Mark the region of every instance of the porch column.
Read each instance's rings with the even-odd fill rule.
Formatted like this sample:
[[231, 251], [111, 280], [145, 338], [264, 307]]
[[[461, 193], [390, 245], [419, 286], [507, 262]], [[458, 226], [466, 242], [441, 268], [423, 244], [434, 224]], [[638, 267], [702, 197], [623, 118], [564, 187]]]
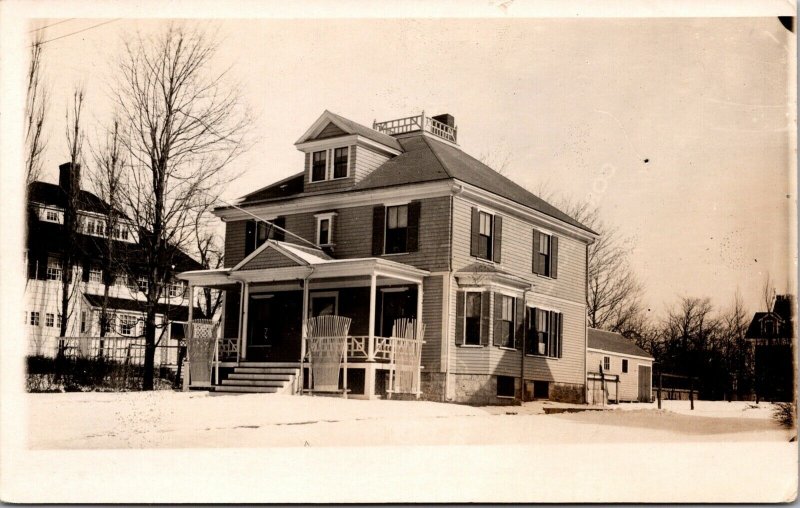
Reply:
[[242, 321], [244, 310], [244, 292], [245, 284], [242, 280], [240, 283], [240, 302], [238, 316], [237, 351], [237, 365], [243, 357], [243, 345], [242, 341], [243, 335], [243, 330], [244, 330]]
[[244, 282], [244, 289], [242, 293], [242, 308], [241, 329], [240, 338], [241, 336], [241, 359], [246, 361], [247, 341], [247, 328], [249, 313], [248, 303], [249, 299], [249, 282]]
[[[419, 333], [422, 329], [423, 325], [423, 284], [421, 282], [417, 284], [417, 307], [416, 326], [415, 335], [416, 339], [421, 341], [425, 338]], [[416, 393], [416, 398], [419, 399], [421, 395], [421, 356], [420, 358], [420, 362], [416, 367], [416, 386], [414, 386]]]
[[374, 348], [375, 336], [374, 332], [375, 326], [376, 300], [376, 281], [377, 277], [375, 273], [372, 273], [371, 277], [370, 288], [369, 320], [368, 339], [368, 352], [367, 350], [368, 357], [368, 361], [374, 361]]
[[306, 348], [307, 326], [306, 322], [308, 318], [309, 306], [309, 280], [305, 279], [303, 282], [303, 295], [302, 312], [301, 335], [300, 370], [298, 392], [303, 394], [304, 376], [304, 371], [303, 364], [306, 354]]

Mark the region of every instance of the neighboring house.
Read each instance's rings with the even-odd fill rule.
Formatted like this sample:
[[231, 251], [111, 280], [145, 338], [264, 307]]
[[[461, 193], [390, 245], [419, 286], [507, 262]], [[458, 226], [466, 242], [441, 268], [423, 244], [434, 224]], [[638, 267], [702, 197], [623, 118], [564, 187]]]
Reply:
[[426, 328], [422, 353], [422, 393], [426, 399], [486, 404], [503, 402], [521, 395], [580, 402], [585, 398], [587, 246], [597, 238], [596, 233], [462, 151], [457, 144], [457, 132], [452, 115], [416, 116], [364, 126], [326, 110], [294, 144], [306, 161], [301, 172], [242, 197], [235, 206], [218, 207], [214, 213], [226, 223], [225, 269], [180, 274], [190, 284], [225, 289], [224, 336], [238, 343], [238, 356], [228, 366], [237, 368], [235, 378], [224, 379], [221, 389], [275, 391], [265, 384], [236, 382], [245, 372], [267, 374], [270, 365], [296, 369], [299, 364], [303, 318], [335, 313], [352, 318], [348, 381], [352, 396], [373, 397], [386, 394], [385, 346], [395, 318], [421, 318]]
[[[588, 371], [595, 380], [601, 372], [610, 379], [619, 377], [619, 385], [609, 389], [611, 399], [618, 401], [631, 401], [650, 402], [652, 398], [652, 369], [654, 358], [644, 350], [628, 339], [617, 333], [592, 328], [588, 328], [588, 340], [587, 355]], [[614, 385], [613, 380], [608, 383]], [[614, 393], [618, 389], [619, 394]]]
[[[100, 319], [104, 290], [104, 275], [100, 266], [101, 246], [107, 235], [106, 220], [110, 206], [91, 192], [80, 189], [80, 166], [60, 165], [59, 185], [38, 181], [29, 185], [26, 250], [25, 254], [27, 269], [24, 318], [29, 342], [29, 354], [54, 356], [58, 350], [61, 319], [62, 270], [71, 269], [70, 298], [67, 337], [95, 337], [100, 335]], [[112, 318], [106, 336], [137, 337], [144, 333], [144, 291], [147, 282], [138, 263], [143, 257], [136, 229], [123, 213], [118, 212], [121, 217], [115, 231], [111, 231], [117, 255], [114, 283], [110, 288], [108, 308]], [[157, 324], [167, 319], [172, 322], [186, 322], [188, 315], [186, 284], [176, 278], [164, 292], [164, 299], [158, 304]], [[76, 259], [73, 267], [64, 267], [62, 262], [66, 239], [63, 223], [68, 191], [72, 184], [78, 189], [75, 199], [79, 229], [76, 240]], [[176, 259], [176, 271], [202, 268], [199, 264], [180, 251]], [[182, 327], [168, 327], [165, 345], [173, 328], [182, 335]]]
[[793, 401], [795, 384], [794, 371], [794, 360], [795, 318], [796, 304], [793, 295], [776, 295], [772, 311], [766, 312], [756, 312], [744, 336], [754, 345], [755, 387], [757, 398], [773, 401]]

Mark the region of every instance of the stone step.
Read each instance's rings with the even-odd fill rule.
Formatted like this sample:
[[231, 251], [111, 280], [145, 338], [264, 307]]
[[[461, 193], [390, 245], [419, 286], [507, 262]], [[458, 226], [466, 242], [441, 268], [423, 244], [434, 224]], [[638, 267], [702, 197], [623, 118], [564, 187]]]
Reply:
[[286, 383], [285, 381], [265, 380], [226, 379], [221, 382], [225, 386], [256, 386], [279, 387], [283, 387]]
[[293, 376], [291, 374], [255, 373], [243, 373], [235, 372], [230, 374], [227, 379], [242, 379], [265, 380], [275, 380], [288, 382], [292, 380]]
[[266, 387], [262, 386], [246, 386], [224, 385], [219, 385], [214, 388], [214, 392], [247, 393], [277, 393], [281, 387], [274, 387], [270, 386]]
[[299, 369], [287, 368], [278, 368], [256, 367], [237, 367], [234, 369], [234, 373], [241, 374], [274, 374], [297, 375], [299, 374]]
[[299, 362], [251, 362], [243, 361], [238, 365], [241, 367], [266, 367], [289, 368], [299, 368], [300, 366]]

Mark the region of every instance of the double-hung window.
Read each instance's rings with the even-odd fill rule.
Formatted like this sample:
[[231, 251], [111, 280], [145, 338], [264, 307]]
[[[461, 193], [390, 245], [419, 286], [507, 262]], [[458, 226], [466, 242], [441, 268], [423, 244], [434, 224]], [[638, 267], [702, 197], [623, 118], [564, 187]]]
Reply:
[[478, 257], [486, 259], [492, 259], [493, 227], [493, 217], [491, 214], [484, 212], [479, 212], [479, 234], [478, 239], [479, 243], [478, 250]]
[[333, 179], [344, 178], [348, 176], [348, 155], [349, 147], [344, 147], [342, 148], [338, 148], [334, 150], [333, 169]]
[[496, 297], [500, 299], [499, 306], [500, 314], [495, 318], [496, 322], [495, 329], [498, 336], [494, 343], [500, 346], [511, 348], [515, 347], [515, 342], [514, 331], [515, 327], [514, 318], [515, 314], [514, 303], [514, 298], [505, 295], [497, 294]]
[[557, 278], [558, 260], [558, 237], [533, 229], [533, 273], [547, 277], [553, 278]]
[[45, 211], [44, 218], [46, 221], [59, 223], [60, 221], [59, 211], [47, 209]]
[[526, 353], [541, 356], [560, 358], [562, 354], [562, 341], [563, 315], [559, 312], [546, 310], [538, 308], [529, 309], [529, 331], [527, 341]]
[[146, 294], [148, 291], [149, 287], [149, 283], [146, 276], [139, 276], [136, 280], [137, 290], [141, 292]]
[[318, 246], [328, 246], [333, 244], [333, 233], [335, 212], [328, 212], [315, 215], [317, 223], [316, 238]]
[[30, 314], [30, 325], [37, 326], [39, 326], [40, 322], [40, 313], [37, 311], [32, 311]]
[[469, 345], [481, 345], [481, 303], [482, 293], [478, 292], [467, 292], [465, 296], [465, 307], [464, 340], [464, 344]]
[[321, 151], [313, 152], [312, 157], [311, 182], [323, 181], [326, 179], [327, 161], [327, 151]]
[[137, 320], [135, 316], [128, 315], [120, 315], [120, 334], [124, 336], [132, 336], [136, 334], [136, 328]]
[[628, 361], [627, 359], [623, 359], [622, 362], [622, 373], [628, 373]]
[[171, 298], [183, 296], [183, 283], [179, 282], [169, 284], [168, 289], [168, 296]]
[[408, 226], [408, 205], [401, 205], [399, 206], [391, 206], [387, 207], [386, 223], [385, 250], [386, 254], [407, 252]]
[[606, 372], [610, 370], [610, 357], [606, 356], [604, 356], [603, 359], [603, 368]]
[[62, 276], [62, 265], [60, 260], [55, 258], [49, 258], [46, 271], [46, 276], [47, 280], [61, 280]]
[[88, 278], [89, 282], [100, 283], [102, 282], [102, 270], [93, 268], [89, 270], [89, 276]]
[[46, 313], [46, 320], [45, 325], [48, 327], [54, 327], [55, 325], [55, 315], [52, 313]]

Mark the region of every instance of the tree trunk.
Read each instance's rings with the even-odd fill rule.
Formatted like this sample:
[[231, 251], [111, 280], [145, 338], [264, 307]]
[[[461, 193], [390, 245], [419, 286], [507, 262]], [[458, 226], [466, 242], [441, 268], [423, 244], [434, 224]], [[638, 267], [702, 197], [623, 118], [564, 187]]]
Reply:
[[150, 391], [154, 389], [154, 373], [155, 343], [155, 334], [156, 330], [155, 319], [155, 306], [148, 306], [145, 324], [145, 343], [144, 362], [142, 388], [143, 391]]

